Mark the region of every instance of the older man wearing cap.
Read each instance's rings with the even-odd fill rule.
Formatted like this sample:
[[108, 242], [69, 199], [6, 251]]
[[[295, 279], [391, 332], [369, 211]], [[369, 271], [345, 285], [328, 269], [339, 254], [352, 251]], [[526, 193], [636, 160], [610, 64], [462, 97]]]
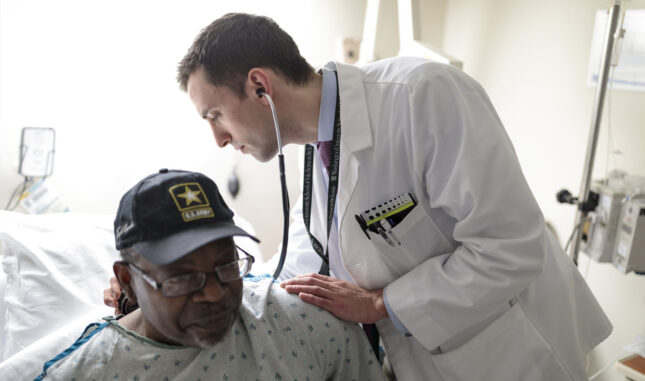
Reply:
[[115, 240], [123, 260], [114, 263], [114, 272], [125, 294], [141, 307], [125, 316], [105, 318], [104, 322], [91, 324], [72, 346], [45, 364], [42, 374], [36, 379], [147, 379], [164, 380], [185, 379], [250, 380], [261, 379], [284, 380], [379, 380], [384, 377], [361, 329], [357, 325], [340, 320], [323, 310], [305, 303], [276, 286], [270, 278], [242, 278], [249, 273], [254, 258], [233, 243], [232, 236], [245, 236], [256, 239], [234, 224], [232, 211], [226, 206], [214, 182], [200, 173], [162, 170], [143, 179], [122, 197], [115, 222]]

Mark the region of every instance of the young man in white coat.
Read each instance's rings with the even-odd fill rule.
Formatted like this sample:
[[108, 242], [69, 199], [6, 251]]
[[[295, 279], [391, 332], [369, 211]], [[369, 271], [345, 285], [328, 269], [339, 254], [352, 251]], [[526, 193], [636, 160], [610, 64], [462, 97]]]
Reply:
[[[416, 58], [392, 58], [358, 68], [331, 61], [318, 73], [303, 59], [291, 37], [269, 18], [243, 14], [227, 14], [201, 31], [179, 66], [177, 79], [209, 126], [219, 147], [230, 145], [264, 162], [274, 157], [278, 150], [272, 116], [265, 93], [275, 102], [283, 144], [309, 145], [311, 165], [305, 176], [311, 187], [303, 189], [305, 214], [301, 198], [296, 205], [282, 287], [310, 303], [322, 307], [342, 319], [377, 326], [387, 356], [398, 380], [586, 380], [584, 355], [609, 335], [612, 326], [582, 278], [545, 226], [544, 218], [525, 180], [512, 145], [488, 97], [479, 84], [456, 68]], [[317, 151], [320, 143], [335, 143], [328, 170]], [[391, 207], [376, 225], [364, 220], [384, 206]], [[320, 243], [316, 252], [311, 242]]]

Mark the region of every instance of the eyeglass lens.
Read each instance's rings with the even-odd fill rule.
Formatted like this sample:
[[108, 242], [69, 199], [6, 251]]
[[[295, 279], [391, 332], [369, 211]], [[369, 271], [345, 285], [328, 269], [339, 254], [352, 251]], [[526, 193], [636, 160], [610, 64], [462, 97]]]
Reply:
[[[211, 274], [201, 272], [182, 275], [166, 279], [162, 283], [161, 292], [167, 297], [179, 296], [188, 294], [194, 292], [203, 288], [206, 282], [206, 277]], [[226, 283], [238, 280], [249, 273], [252, 263], [251, 258], [247, 257], [228, 264], [216, 267], [215, 272], [219, 282]]]

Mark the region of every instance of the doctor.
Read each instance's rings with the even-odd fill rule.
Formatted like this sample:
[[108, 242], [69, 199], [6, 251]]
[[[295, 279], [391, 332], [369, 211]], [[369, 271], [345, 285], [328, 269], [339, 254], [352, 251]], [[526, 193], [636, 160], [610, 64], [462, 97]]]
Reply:
[[[308, 145], [304, 192], [295, 209], [282, 287], [344, 319], [362, 323], [375, 323], [397, 380], [586, 380], [584, 355], [609, 335], [612, 326], [572, 263], [546, 229], [544, 218], [525, 180], [512, 145], [488, 97], [479, 84], [456, 68], [416, 58], [394, 58], [373, 63], [360, 68], [332, 62], [316, 73], [300, 54], [292, 38], [268, 18], [242, 14], [228, 14], [210, 24], [199, 34], [178, 67], [178, 81], [209, 125], [220, 148], [229, 145], [264, 162], [276, 155], [277, 147], [272, 117], [264, 92], [271, 96], [277, 109], [283, 144]], [[402, 194], [410, 196], [415, 205], [392, 221], [391, 233], [382, 235], [363, 229], [355, 217]]]

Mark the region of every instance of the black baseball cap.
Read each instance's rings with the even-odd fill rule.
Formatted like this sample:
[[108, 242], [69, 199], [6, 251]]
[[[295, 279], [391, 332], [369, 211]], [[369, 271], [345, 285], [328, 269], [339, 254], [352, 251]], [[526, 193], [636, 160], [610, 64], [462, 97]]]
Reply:
[[161, 169], [158, 173], [146, 177], [124, 194], [120, 202], [114, 225], [116, 250], [131, 248], [155, 265], [165, 265], [180, 259], [195, 250], [218, 239], [235, 236], [245, 236], [259, 242], [256, 238], [234, 224], [233, 217], [234, 213], [226, 204], [221, 196], [215, 183], [208, 177], [200, 173], [176, 170]]

